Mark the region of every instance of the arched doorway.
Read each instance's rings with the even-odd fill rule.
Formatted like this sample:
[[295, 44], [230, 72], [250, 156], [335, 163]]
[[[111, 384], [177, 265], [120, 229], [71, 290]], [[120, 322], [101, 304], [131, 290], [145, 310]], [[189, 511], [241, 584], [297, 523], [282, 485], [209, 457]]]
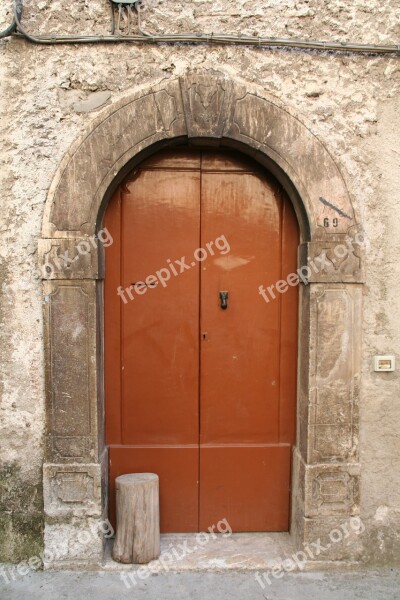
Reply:
[[[299, 287], [299, 358], [297, 392], [297, 431], [294, 451], [291, 502], [291, 535], [299, 546], [325, 536], [346, 518], [359, 513], [358, 408], [361, 384], [360, 351], [363, 269], [363, 246], [359, 219], [338, 164], [340, 158], [330, 151], [315, 129], [290, 107], [261, 88], [217, 72], [193, 72], [130, 91], [103, 110], [69, 148], [54, 177], [47, 199], [39, 248], [39, 262], [43, 275], [44, 343], [46, 378], [46, 445], [43, 472], [46, 550], [59, 557], [52, 565], [98, 564], [103, 555], [102, 523], [108, 512], [108, 455], [104, 444], [103, 375], [103, 249], [97, 239], [107, 204], [131, 170], [159, 149], [185, 144], [229, 148], [242, 151], [268, 169], [282, 185], [294, 206], [301, 231], [298, 266], [307, 274]], [[337, 560], [355, 556], [350, 543], [333, 546], [323, 557]], [[89, 529], [96, 532], [76, 544], [77, 535]]]
[[214, 523], [225, 517], [234, 531], [288, 531], [289, 523], [291, 459], [296, 427], [297, 287], [288, 287], [285, 292], [266, 299], [259, 294], [260, 285], [271, 286], [296, 271], [299, 230], [295, 213], [281, 186], [258, 164], [237, 152], [184, 149], [161, 151], [139, 165], [117, 190], [105, 213], [104, 225], [115, 242], [106, 249], [105, 292], [105, 381], [106, 441], [109, 459], [110, 517], [115, 522], [115, 477], [126, 472], [156, 472], [160, 478], [161, 529], [165, 532], [205, 531]]

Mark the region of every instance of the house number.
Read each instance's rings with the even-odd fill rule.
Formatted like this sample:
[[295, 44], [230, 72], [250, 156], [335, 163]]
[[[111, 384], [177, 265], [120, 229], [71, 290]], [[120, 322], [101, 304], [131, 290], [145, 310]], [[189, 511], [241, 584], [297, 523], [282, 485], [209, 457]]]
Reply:
[[[330, 226], [330, 222], [328, 218], [326, 217], [323, 222], [325, 228]], [[332, 222], [333, 227], [337, 227], [338, 225], [338, 218], [334, 218], [333, 217]]]

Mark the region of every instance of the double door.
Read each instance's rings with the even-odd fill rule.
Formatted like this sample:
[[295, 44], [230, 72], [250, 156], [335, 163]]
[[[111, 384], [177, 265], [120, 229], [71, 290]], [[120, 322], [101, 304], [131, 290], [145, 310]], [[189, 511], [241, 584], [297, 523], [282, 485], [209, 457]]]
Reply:
[[105, 307], [105, 376], [106, 442], [109, 450], [110, 516], [114, 518], [114, 478], [120, 474], [131, 472], [155, 472], [160, 478], [161, 529], [165, 532], [201, 532], [225, 517], [234, 531], [279, 531], [288, 529], [290, 488], [291, 451], [295, 436], [297, 317], [297, 288], [289, 286], [285, 293], [276, 292], [266, 300], [259, 294], [259, 287], [275, 284], [295, 270], [299, 228], [291, 206], [278, 184], [255, 163], [238, 155], [203, 151], [178, 150], [158, 153], [139, 167], [118, 190], [107, 209], [104, 222], [114, 241], [106, 250]]

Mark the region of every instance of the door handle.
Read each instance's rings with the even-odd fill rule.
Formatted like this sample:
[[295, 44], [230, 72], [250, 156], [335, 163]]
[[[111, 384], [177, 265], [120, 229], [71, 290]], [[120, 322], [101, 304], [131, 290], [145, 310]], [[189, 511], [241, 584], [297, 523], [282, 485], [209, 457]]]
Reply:
[[220, 302], [220, 308], [224, 310], [228, 308], [228, 299], [229, 295], [228, 291], [221, 291], [219, 292]]

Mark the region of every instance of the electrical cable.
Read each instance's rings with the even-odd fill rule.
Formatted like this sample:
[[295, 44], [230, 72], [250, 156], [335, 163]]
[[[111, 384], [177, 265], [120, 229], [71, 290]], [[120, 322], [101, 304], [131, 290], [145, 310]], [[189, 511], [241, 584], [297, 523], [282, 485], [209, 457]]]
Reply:
[[15, 20], [13, 20], [13, 21], [5, 30], [1, 31], [0, 32], [0, 39], [4, 38], [9, 36], [16, 31], [17, 25]]
[[115, 21], [114, 8], [112, 2], [110, 2], [111, 18], [111, 35], [114, 35], [115, 31]]
[[186, 34], [130, 35], [126, 36], [114, 35], [67, 35], [45, 34], [29, 34], [22, 25], [20, 16], [16, 7], [20, 0], [14, 0], [14, 17], [17, 27], [17, 31], [32, 43], [48, 45], [62, 44], [99, 43], [143, 43], [152, 44], [165, 43], [174, 44], [185, 43], [197, 45], [207, 43], [215, 45], [237, 45], [263, 47], [283, 47], [287, 48], [325, 51], [349, 52], [386, 55], [391, 54], [400, 55], [400, 45], [380, 45], [345, 42], [331, 42], [265, 37], [219, 34], [205, 34], [201, 33], [195, 34]]
[[[2, 31], [0, 31], [0, 39], [7, 37], [8, 37], [15, 32], [16, 32], [17, 28], [17, 23], [14, 15], [14, 17], [12, 23], [5, 29]], [[22, 10], [23, 6], [22, 4], [22, 0], [18, 0], [20, 1], [14, 3], [14, 11], [18, 11], [19, 20], [22, 16]]]
[[135, 5], [138, 17], [138, 27], [139, 31], [142, 35], [147, 37], [151, 37], [151, 34], [145, 31], [142, 26], [141, 19], [141, 10], [140, 6], [137, 6]]

